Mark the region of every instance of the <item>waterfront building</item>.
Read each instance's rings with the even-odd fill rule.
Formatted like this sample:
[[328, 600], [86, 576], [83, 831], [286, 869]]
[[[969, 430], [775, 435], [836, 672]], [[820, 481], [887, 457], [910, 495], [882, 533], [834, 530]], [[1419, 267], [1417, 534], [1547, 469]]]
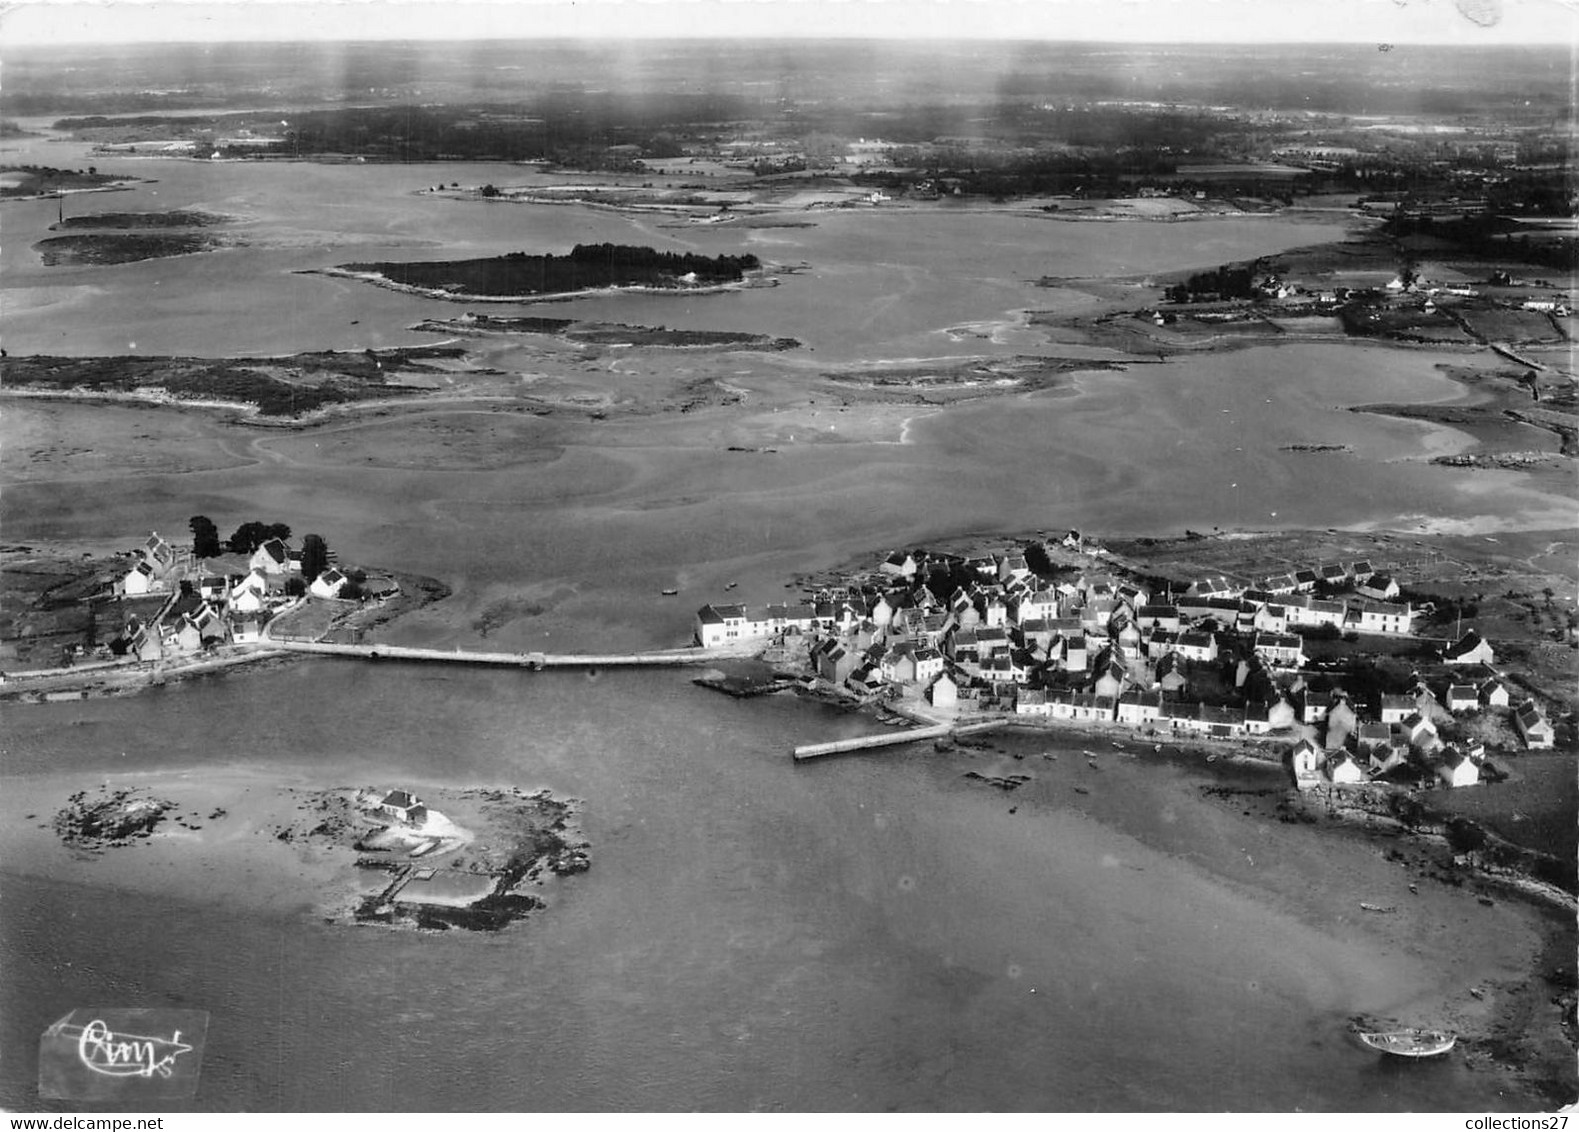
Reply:
[[377, 807], [379, 812], [404, 823], [417, 824], [426, 820], [428, 810], [419, 798], [405, 790], [391, 790], [380, 802]]

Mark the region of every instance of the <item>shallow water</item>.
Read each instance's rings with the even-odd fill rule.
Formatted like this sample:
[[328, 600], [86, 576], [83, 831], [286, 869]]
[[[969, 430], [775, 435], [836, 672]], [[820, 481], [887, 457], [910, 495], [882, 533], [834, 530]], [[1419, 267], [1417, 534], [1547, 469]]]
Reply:
[[[1475, 1109], [1506, 1106], [1499, 1079], [1450, 1061], [1399, 1071], [1350, 1045], [1342, 1022], [1351, 1012], [1401, 1009], [1429, 990], [1434, 972], [1334, 928], [1298, 896], [1343, 867], [1371, 890], [1397, 875], [1368, 850], [1316, 842], [1298, 828], [1253, 833], [1282, 869], [1276, 883], [1218, 879], [1253, 831], [1205, 806], [1187, 774], [1118, 762], [1103, 774], [1135, 800], [1096, 819], [1074, 811], [1050, 767], [1012, 799], [959, 775], [994, 758], [913, 751], [794, 767], [791, 745], [861, 732], [870, 724], [781, 697], [739, 702], [692, 688], [682, 673], [529, 676], [323, 662], [200, 680], [122, 700], [16, 709], [0, 718], [6, 775], [71, 771], [86, 786], [127, 769], [263, 766], [333, 785], [385, 782], [542, 786], [583, 799], [595, 867], [556, 891], [552, 910], [494, 938], [331, 929], [303, 909], [283, 920], [214, 900], [63, 886], [6, 863], [0, 1105], [29, 1108], [36, 1033], [71, 1007], [107, 1001], [202, 1007], [214, 1014], [200, 1107], [227, 1109]], [[689, 635], [689, 612], [738, 577], [740, 600], [780, 598], [789, 572], [838, 565], [852, 552], [969, 531], [1060, 529], [1172, 534], [1186, 526], [1331, 526], [1489, 513], [1531, 526], [1562, 505], [1510, 474], [1455, 472], [1394, 461], [1461, 446], [1459, 433], [1343, 411], [1352, 401], [1456, 397], [1426, 353], [1300, 346], [1080, 377], [1078, 393], [1002, 398], [911, 421], [905, 442], [845, 442], [830, 418], [613, 424], [512, 432], [538, 454], [518, 466], [381, 466], [326, 436], [268, 433], [127, 407], [8, 405], [7, 442], [58, 433], [65, 448], [113, 436], [119, 475], [62, 453], [5, 491], [7, 538], [129, 539], [204, 512], [234, 523], [255, 515], [326, 533], [346, 560], [440, 575], [458, 595], [395, 630], [405, 640], [476, 642], [470, 616], [503, 610], [498, 647], [673, 645]], [[27, 247], [54, 218], [54, 202], [5, 205], [0, 285], [8, 348], [21, 352], [275, 353], [429, 340], [402, 329], [422, 316], [465, 309], [292, 271], [381, 255], [437, 256], [620, 238], [731, 251], [741, 233], [662, 230], [601, 211], [452, 205], [409, 195], [435, 174], [422, 168], [123, 163], [159, 184], [71, 202], [98, 210], [197, 206], [236, 213], [269, 247], [128, 267], [43, 270]], [[547, 313], [794, 335], [831, 360], [1018, 352], [1030, 346], [1012, 312], [1079, 298], [1032, 284], [1037, 277], [1166, 270], [1309, 242], [1332, 229], [1274, 221], [1075, 226], [1027, 217], [936, 217], [851, 212], [743, 237], [764, 256], [813, 265], [776, 288], [709, 298], [582, 300]], [[1447, 926], [1515, 961], [1529, 928], [1514, 908]], [[145, 475], [138, 444], [180, 447], [189, 471]], [[1280, 451], [1310, 441], [1354, 445], [1344, 459]], [[722, 449], [740, 439], [781, 451], [745, 458]], [[88, 164], [64, 147], [47, 147], [50, 165]], [[497, 179], [491, 165], [446, 177]]]
[[[1012, 320], [1018, 310], [1056, 307], [1060, 294], [1034, 286], [1038, 279], [1138, 275], [1257, 255], [1329, 238], [1342, 230], [1335, 224], [1258, 217], [1186, 223], [1063, 223], [1041, 216], [873, 209], [796, 213], [815, 227], [752, 230], [684, 225], [662, 215], [624, 215], [596, 208], [451, 201], [420, 192], [440, 178], [471, 185], [508, 180], [509, 168], [495, 165], [394, 166], [207, 162], [95, 155], [79, 144], [23, 140], [0, 148], [7, 159], [120, 172], [154, 181], [128, 192], [76, 195], [66, 205], [71, 213], [199, 208], [239, 218], [226, 232], [254, 245], [208, 254], [105, 267], [43, 267], [31, 247], [57, 218], [55, 200], [5, 204], [9, 238], [0, 250], [0, 302], [5, 303], [7, 348], [20, 353], [238, 355], [415, 344], [435, 339], [405, 329], [422, 318], [459, 315], [467, 305], [406, 296], [353, 281], [293, 273], [351, 262], [482, 257], [515, 250], [565, 252], [577, 242], [636, 243], [715, 254], [749, 251], [772, 263], [809, 266], [773, 288], [704, 296], [615, 296], [523, 308], [555, 316], [793, 336], [828, 362], [1036, 350], [1037, 335], [1011, 334], [998, 342], [944, 333], [958, 324]], [[518, 308], [502, 304], [488, 309], [504, 315]]]
[[[30, 1055], [38, 1030], [71, 1007], [99, 1001], [205, 1008], [213, 1015], [198, 1107], [316, 1109], [616, 1109], [1103, 1110], [1480, 1109], [1498, 1103], [1499, 1080], [1450, 1061], [1396, 1072], [1344, 1036], [1348, 1013], [1400, 1009], [1431, 986], [1431, 973], [1360, 938], [1315, 927], [1298, 900], [1215, 879], [1207, 864], [1246, 847], [1281, 856], [1289, 893], [1356, 868], [1369, 892], [1398, 872], [1367, 849], [1317, 841], [1303, 826], [1255, 832], [1210, 810], [1181, 770], [1112, 757], [1098, 775], [1076, 757], [1011, 764], [1036, 779], [1012, 797], [961, 777], [966, 768], [1001, 774], [995, 754], [938, 754], [925, 747], [796, 767], [790, 745], [867, 730], [871, 724], [781, 696], [742, 703], [692, 687], [682, 673], [526, 675], [318, 662], [161, 689], [131, 700], [12, 710], [0, 725], [7, 775], [73, 771], [84, 785], [142, 769], [242, 764], [328, 785], [441, 782], [543, 786], [583, 800], [594, 868], [553, 891], [552, 908], [497, 936], [427, 936], [321, 925], [309, 912], [271, 919], [230, 903], [65, 886], [6, 872], [3, 1104], [32, 1108]], [[1130, 795], [1126, 820], [1097, 821], [1072, 808], [1071, 776]], [[1529, 932], [1513, 907], [1451, 928], [1501, 934], [1515, 954]], [[1190, 844], [1174, 856], [1123, 831], [1161, 823]], [[1446, 930], [1419, 941], [1433, 954]]]

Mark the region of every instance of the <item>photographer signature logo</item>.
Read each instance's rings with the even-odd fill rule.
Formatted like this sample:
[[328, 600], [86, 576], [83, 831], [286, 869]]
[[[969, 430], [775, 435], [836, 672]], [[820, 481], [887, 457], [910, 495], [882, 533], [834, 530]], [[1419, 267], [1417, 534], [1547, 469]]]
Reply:
[[93, 1072], [113, 1077], [152, 1077], [155, 1073], [166, 1078], [171, 1076], [177, 1057], [193, 1050], [193, 1046], [181, 1040], [181, 1031], [176, 1029], [169, 1038], [132, 1034], [119, 1034], [109, 1028], [102, 1020], [95, 1019], [81, 1027], [77, 1039], [77, 1055], [82, 1064]]
[[46, 1029], [40, 1041], [40, 1096], [82, 1100], [181, 1099], [196, 1094], [208, 1023], [207, 1012], [188, 1009], [99, 1007], [74, 1010]]

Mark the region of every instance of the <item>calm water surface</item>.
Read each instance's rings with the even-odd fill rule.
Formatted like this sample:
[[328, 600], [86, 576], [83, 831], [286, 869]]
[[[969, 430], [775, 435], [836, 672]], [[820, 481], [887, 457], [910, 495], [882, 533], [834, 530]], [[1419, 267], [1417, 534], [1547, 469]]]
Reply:
[[[856, 209], [791, 215], [813, 227], [754, 230], [691, 226], [662, 215], [626, 215], [581, 207], [459, 202], [420, 193], [441, 177], [468, 185], [509, 179], [499, 165], [396, 166], [201, 162], [97, 156], [78, 143], [20, 140], [0, 149], [7, 159], [122, 173], [152, 181], [125, 192], [78, 195], [67, 202], [68, 213], [202, 208], [239, 219], [225, 231], [251, 246], [113, 267], [43, 267], [32, 247], [58, 216], [55, 200], [5, 205], [10, 236], [0, 251], [0, 300], [6, 311], [8, 348], [20, 353], [229, 355], [418, 344], [436, 339], [405, 329], [422, 318], [458, 316], [467, 306], [407, 296], [359, 283], [294, 273], [359, 261], [470, 258], [520, 250], [563, 253], [579, 242], [633, 243], [713, 254], [751, 252], [768, 262], [809, 267], [775, 288], [693, 297], [618, 296], [526, 308], [539, 313], [686, 328], [727, 329], [796, 337], [827, 361], [1009, 352], [1041, 345], [1040, 335], [1015, 335], [1000, 343], [944, 333], [955, 324], [1011, 320], [1020, 309], [1056, 307], [1059, 293], [1035, 286], [1039, 279], [1141, 274], [1250, 257], [1334, 237], [1342, 226], [1265, 217], [1180, 223], [1061, 223], [1044, 217]], [[518, 309], [508, 304], [489, 308], [506, 315]]]
[[[202, 1007], [214, 1015], [199, 1107], [222, 1109], [1334, 1109], [1495, 1107], [1496, 1082], [1450, 1061], [1400, 1074], [1347, 1042], [1341, 1020], [1418, 995], [1418, 982], [1277, 908], [1027, 787], [1013, 816], [1002, 793], [961, 780], [962, 766], [928, 751], [793, 767], [789, 746], [866, 729], [862, 722], [783, 698], [740, 703], [692, 688], [683, 674], [505, 675], [317, 663], [196, 682], [118, 701], [12, 709], [0, 721], [6, 775], [81, 770], [85, 785], [125, 770], [257, 765], [335, 785], [369, 782], [540, 785], [584, 800], [594, 871], [561, 887], [550, 911], [493, 938], [336, 929], [296, 916], [5, 876], [2, 1105], [31, 1108], [37, 1032], [70, 1008], [94, 1002]], [[804, 444], [770, 464], [721, 458], [717, 445], [641, 454], [640, 472], [571, 436], [562, 462], [505, 471], [441, 473], [312, 466], [225, 441], [247, 466], [189, 475], [30, 483], [7, 490], [8, 518], [26, 516], [28, 537], [102, 537], [107, 512], [127, 530], [169, 526], [171, 514], [280, 514], [326, 531], [350, 558], [429, 571], [480, 597], [516, 586], [579, 587], [560, 624], [607, 631], [598, 644], [672, 643], [684, 614], [650, 607], [659, 579], [750, 566], [761, 579], [793, 562], [932, 533], [1055, 526], [1163, 532], [1192, 525], [1348, 524], [1412, 514], [1480, 514], [1452, 475], [1403, 466], [1378, 495], [1373, 471], [1278, 455], [1286, 442], [1345, 442], [1373, 466], [1400, 448], [1454, 451], [1454, 434], [1333, 411], [1354, 400], [1455, 395], [1422, 357], [1380, 364], [1340, 350], [1295, 359], [1312, 382], [1289, 379], [1291, 351], [1252, 351], [1133, 372], [1084, 381], [1078, 398], [1018, 397], [916, 421], [910, 445]], [[444, 306], [293, 271], [356, 259], [438, 257], [621, 239], [811, 263], [781, 287], [702, 300], [622, 298], [558, 306], [550, 313], [795, 335], [831, 359], [1018, 351], [1023, 340], [949, 336], [945, 328], [1059, 300], [1036, 278], [1167, 270], [1314, 242], [1332, 228], [1283, 222], [1079, 226], [1012, 217], [818, 216], [816, 229], [676, 231], [602, 212], [443, 203], [410, 195], [437, 175], [431, 169], [134, 162], [36, 144], [22, 159], [122, 169], [159, 183], [90, 199], [93, 211], [196, 206], [237, 214], [258, 247], [123, 268], [42, 269], [29, 247], [54, 219], [54, 203], [6, 205], [0, 286], [10, 350], [240, 354], [426, 341], [402, 328]], [[1166, 813], [1169, 776], [1134, 774], [1137, 814]], [[1259, 382], [1302, 408], [1296, 425], [1246, 395]], [[445, 172], [462, 183], [498, 178], [491, 166]], [[1154, 441], [1129, 460], [1138, 424]]]
[[[1382, 1010], [1421, 990], [1417, 980], [1202, 872], [1058, 803], [1053, 789], [1027, 788], [1012, 816], [1003, 793], [960, 778], [964, 765], [927, 749], [795, 767], [789, 746], [866, 729], [870, 724], [783, 697], [742, 703], [693, 688], [682, 673], [528, 676], [319, 662], [163, 689], [129, 700], [11, 710], [0, 724], [8, 775], [80, 770], [84, 784], [136, 769], [255, 765], [331, 785], [371, 782], [520, 784], [583, 799], [594, 869], [557, 889], [551, 909], [497, 936], [430, 936], [323, 926], [309, 913], [269, 918], [234, 907], [55, 884], [6, 873], [3, 1105], [32, 1108], [32, 1048], [43, 1025], [87, 1002], [201, 1007], [213, 1013], [200, 1109], [1303, 1109], [1484, 1108], [1495, 1099], [1495, 1081], [1448, 1062], [1398, 1074], [1343, 1036], [1343, 1017], [1359, 1009]], [[1172, 814], [1166, 767], [1111, 763], [1138, 808]]]

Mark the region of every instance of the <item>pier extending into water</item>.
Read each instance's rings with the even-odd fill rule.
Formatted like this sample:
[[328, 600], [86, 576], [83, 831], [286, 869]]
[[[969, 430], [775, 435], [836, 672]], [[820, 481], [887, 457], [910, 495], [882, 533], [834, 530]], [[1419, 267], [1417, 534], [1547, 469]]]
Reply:
[[556, 655], [539, 652], [511, 653], [435, 649], [381, 644], [343, 644], [270, 638], [269, 647], [288, 651], [376, 660], [389, 660], [517, 667], [536, 670], [559, 667], [595, 668], [602, 667], [679, 666], [711, 662], [740, 657], [739, 650], [691, 648], [627, 654]]
[[947, 737], [975, 734], [998, 729], [1006, 725], [1004, 720], [995, 720], [963, 725], [948, 723], [799, 746], [794, 749], [793, 756], [796, 762], [837, 754]]

